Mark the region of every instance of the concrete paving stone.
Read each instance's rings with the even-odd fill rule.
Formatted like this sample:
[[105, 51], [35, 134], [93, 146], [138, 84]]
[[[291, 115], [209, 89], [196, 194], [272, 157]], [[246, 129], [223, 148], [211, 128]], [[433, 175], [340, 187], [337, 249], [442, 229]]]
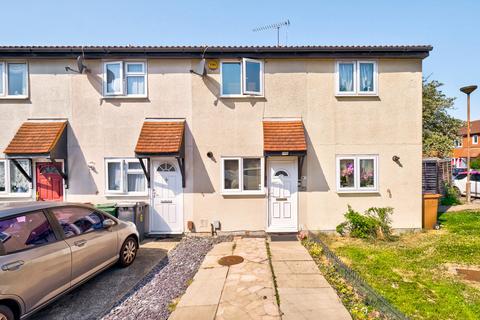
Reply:
[[311, 257], [305, 248], [298, 242], [281, 241], [283, 242], [271, 242], [270, 247], [272, 255], [272, 261], [288, 261], [299, 260], [312, 261]]
[[279, 288], [278, 291], [282, 299], [282, 303], [292, 303], [302, 308], [308, 309], [313, 306], [316, 308], [332, 308], [332, 306], [336, 304], [341, 303], [340, 299], [333, 288], [329, 287], [323, 288]]
[[215, 319], [215, 314], [217, 307], [216, 303], [213, 305], [182, 307], [177, 306], [176, 310], [173, 312], [169, 318], [169, 320], [189, 320], [193, 319], [198, 320], [211, 320]]
[[330, 287], [330, 284], [326, 280], [320, 273], [316, 274], [288, 274], [280, 274], [276, 275], [278, 288], [319, 288]]
[[276, 275], [281, 274], [289, 273], [298, 274], [318, 274], [319, 270], [318, 267], [314, 261], [272, 261], [273, 268]]
[[195, 278], [191, 285], [190, 285], [180, 301], [178, 305], [181, 306], [193, 306], [212, 305], [217, 304], [220, 298], [223, 289], [225, 278], [226, 272], [223, 277], [215, 277], [209, 278], [203, 275], [200, 279]]

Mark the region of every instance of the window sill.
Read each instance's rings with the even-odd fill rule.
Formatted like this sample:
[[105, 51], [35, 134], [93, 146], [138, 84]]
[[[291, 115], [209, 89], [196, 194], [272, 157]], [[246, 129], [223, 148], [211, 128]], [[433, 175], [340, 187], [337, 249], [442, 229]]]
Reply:
[[263, 191], [255, 191], [229, 192], [224, 192], [226, 191], [221, 192], [221, 195], [224, 196], [265, 196], [265, 191], [261, 190]]
[[146, 95], [137, 96], [127, 95], [113, 95], [111, 96], [102, 96], [102, 100], [119, 99], [148, 99], [148, 96]]
[[23, 96], [0, 96], [0, 100], [25, 100], [29, 99], [29, 96], [25, 96], [21, 95]]
[[338, 91], [335, 95], [335, 97], [342, 97], [340, 98], [347, 97], [357, 97], [355, 98], [362, 97], [379, 97], [378, 93], [374, 92], [376, 93], [338, 93]]
[[122, 198], [129, 197], [147, 197], [150, 195], [147, 193], [143, 194], [137, 194], [119, 193], [105, 193], [105, 196], [108, 197], [124, 197]]
[[263, 95], [220, 95], [219, 98], [224, 99], [256, 99], [256, 98], [260, 99], [264, 99], [266, 97]]
[[379, 190], [336, 190], [337, 194], [378, 194], [379, 192]]
[[27, 199], [32, 198], [32, 194], [31, 193], [25, 194], [16, 194], [2, 193], [4, 194], [0, 194], [0, 198], [7, 199]]

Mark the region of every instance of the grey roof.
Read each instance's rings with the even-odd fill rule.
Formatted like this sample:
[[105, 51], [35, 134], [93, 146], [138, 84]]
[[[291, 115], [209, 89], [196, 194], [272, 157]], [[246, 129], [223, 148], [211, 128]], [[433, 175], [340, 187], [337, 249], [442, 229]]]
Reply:
[[429, 45], [397, 45], [349, 46], [324, 46], [318, 45], [296, 46], [179, 46], [137, 46], [129, 45], [127, 46], [0, 46], [0, 57], [21, 57], [56, 58], [75, 57], [83, 53], [86, 58], [94, 58], [134, 56], [139, 57], [174, 58], [209, 58], [232, 57], [245, 56], [263, 58], [286, 58], [299, 57], [306, 58], [371, 57], [412, 58], [426, 58], [433, 47]]

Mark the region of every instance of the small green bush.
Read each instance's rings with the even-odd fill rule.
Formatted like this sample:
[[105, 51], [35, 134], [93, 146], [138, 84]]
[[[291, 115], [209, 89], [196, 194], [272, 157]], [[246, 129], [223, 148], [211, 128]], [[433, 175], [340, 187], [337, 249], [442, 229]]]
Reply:
[[357, 212], [349, 205], [346, 213], [345, 214], [346, 221], [341, 223], [336, 227], [336, 231], [343, 236], [347, 234], [352, 237], [365, 239], [370, 238], [390, 239], [392, 234], [391, 227], [391, 221], [390, 217], [393, 213], [393, 208], [388, 207], [382, 208], [373, 207], [368, 209], [364, 214]]
[[450, 184], [445, 184], [445, 193], [443, 197], [441, 199], [441, 205], [449, 206], [461, 204], [461, 202], [458, 194], [454, 187]]
[[475, 158], [477, 159], [473, 159], [470, 163], [470, 168], [473, 169], [480, 169], [480, 158]]

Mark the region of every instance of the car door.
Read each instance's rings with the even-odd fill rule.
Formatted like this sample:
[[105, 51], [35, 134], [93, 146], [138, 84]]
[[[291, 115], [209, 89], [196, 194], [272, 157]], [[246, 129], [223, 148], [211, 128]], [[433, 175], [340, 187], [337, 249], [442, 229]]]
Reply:
[[471, 174], [471, 179], [470, 183], [471, 187], [471, 191], [472, 195], [479, 196], [480, 192], [480, 184], [479, 186], [480, 180], [480, 174], [476, 173], [472, 173], [474, 174]]
[[24, 300], [26, 312], [34, 309], [66, 290], [70, 287], [71, 267], [71, 254], [70, 247], [61, 238], [60, 234], [55, 234], [54, 229], [43, 211], [36, 211], [18, 215], [0, 220], [0, 294], [15, 295]]
[[107, 229], [103, 228], [103, 222], [107, 217], [93, 208], [74, 206], [68, 206], [66, 207], [52, 208], [50, 210], [61, 225], [64, 234], [65, 240], [71, 249], [72, 255], [72, 285], [74, 285], [116, 261], [118, 258], [118, 253], [117, 232], [114, 231], [115, 227]]

